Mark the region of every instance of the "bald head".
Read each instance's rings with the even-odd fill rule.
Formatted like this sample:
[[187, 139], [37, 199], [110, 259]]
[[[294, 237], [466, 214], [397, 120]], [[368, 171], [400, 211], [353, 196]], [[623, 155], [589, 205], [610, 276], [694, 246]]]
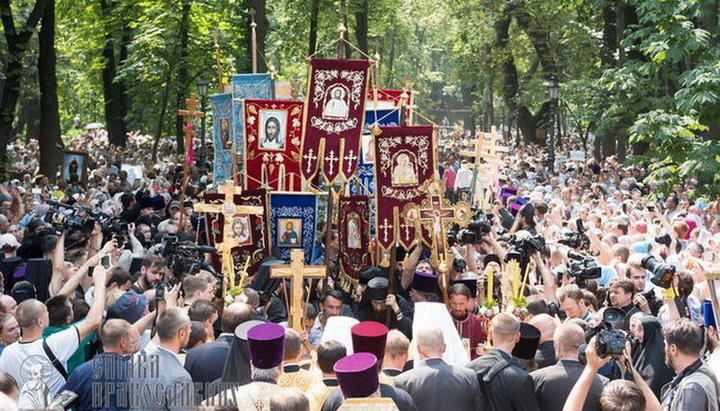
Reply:
[[9, 313], [15, 315], [16, 313], [17, 303], [14, 298], [8, 295], [0, 295], [0, 313]]
[[553, 317], [547, 314], [540, 314], [535, 316], [529, 321], [530, 325], [535, 326], [541, 333], [541, 337], [540, 342], [551, 341], [553, 340], [553, 336], [556, 329], [557, 322]]
[[[42, 327], [42, 325], [38, 324], [38, 320], [44, 317], [47, 312], [46, 306], [36, 299], [27, 299], [17, 306], [16, 314], [16, 318], [20, 327], [23, 328], [32, 328], [36, 326]], [[47, 327], [47, 324], [43, 325]]]
[[439, 327], [433, 326], [435, 327], [426, 327], [419, 330], [418, 331], [415, 336], [418, 350], [424, 358], [440, 357], [444, 352], [446, 347], [445, 346], [444, 337]]
[[507, 313], [501, 313], [492, 318], [492, 324], [493, 344], [507, 344], [517, 340], [520, 329], [520, 321], [512, 315]]
[[253, 309], [249, 304], [235, 302], [224, 308], [222, 319], [222, 329], [224, 333], [234, 333], [235, 328], [242, 323], [252, 320], [253, 316]]
[[554, 345], [557, 359], [578, 359], [578, 348], [585, 343], [585, 334], [583, 330], [579, 325], [571, 323], [568, 323], [558, 326], [554, 333]]

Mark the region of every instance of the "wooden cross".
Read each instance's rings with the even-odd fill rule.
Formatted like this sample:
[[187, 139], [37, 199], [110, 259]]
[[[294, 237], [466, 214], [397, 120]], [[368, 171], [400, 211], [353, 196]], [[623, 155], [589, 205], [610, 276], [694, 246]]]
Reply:
[[304, 265], [305, 255], [303, 248], [295, 248], [291, 250], [291, 261], [290, 265], [271, 266], [270, 278], [289, 278], [291, 283], [290, 318], [291, 328], [300, 333], [303, 331], [304, 307], [303, 288], [303, 280], [306, 278], [325, 278], [327, 273], [327, 266]]
[[[260, 206], [240, 206], [235, 204], [234, 197], [237, 194], [242, 194], [242, 187], [236, 187], [232, 177], [226, 180], [217, 190], [224, 195], [224, 202], [220, 204], [213, 204], [203, 203], [195, 204], [193, 208], [197, 212], [222, 214], [224, 218], [223, 231], [223, 242], [214, 244], [220, 256], [222, 263], [222, 271], [224, 275], [229, 277], [230, 288], [235, 287], [235, 270], [231, 250], [240, 245], [238, 239], [233, 237], [233, 222], [235, 216], [264, 215], [264, 207]], [[246, 228], [250, 230], [251, 226]]]
[[[197, 111], [196, 108], [200, 103], [195, 94], [191, 93], [189, 98], [185, 100], [187, 110], [178, 110], [177, 115], [185, 118], [185, 126], [183, 129], [185, 136], [185, 145], [186, 149], [189, 149], [190, 143], [196, 134], [192, 126], [195, 118], [200, 118], [204, 117], [205, 113], [201, 111]], [[189, 161], [189, 155], [186, 159], [186, 165]]]

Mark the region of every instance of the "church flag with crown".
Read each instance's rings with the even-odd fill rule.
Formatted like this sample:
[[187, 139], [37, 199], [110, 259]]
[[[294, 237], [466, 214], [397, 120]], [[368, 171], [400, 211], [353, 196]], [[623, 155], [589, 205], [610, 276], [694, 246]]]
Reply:
[[433, 126], [406, 126], [402, 127], [383, 127], [380, 134], [375, 136], [376, 218], [376, 236], [379, 247], [386, 251], [390, 250], [397, 239], [403, 247], [409, 248], [416, 239], [416, 230], [414, 225], [400, 218], [403, 208], [412, 204], [419, 205], [425, 196], [425, 183], [434, 178], [437, 168]]
[[303, 105], [303, 101], [253, 100], [245, 99], [244, 103], [245, 143], [245, 187], [249, 189], [264, 188], [274, 191], [301, 191], [300, 159]]
[[358, 165], [361, 133], [364, 127], [364, 115], [370, 60], [350, 59], [318, 59], [312, 58], [310, 64], [307, 100], [305, 107], [303, 144], [301, 170], [304, 178], [311, 181], [321, 167], [322, 174], [328, 182], [332, 182], [340, 175], [347, 179], [354, 175]]

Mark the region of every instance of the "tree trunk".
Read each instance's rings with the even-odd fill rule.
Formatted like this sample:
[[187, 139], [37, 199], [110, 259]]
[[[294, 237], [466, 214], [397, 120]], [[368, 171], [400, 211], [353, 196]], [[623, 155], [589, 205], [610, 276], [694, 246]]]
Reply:
[[19, 31], [16, 27], [11, 9], [11, 0], [0, 0], [0, 16], [3, 26], [3, 31], [8, 49], [4, 71], [5, 80], [0, 107], [0, 175], [4, 175], [7, 168], [7, 144], [11, 141], [14, 121], [16, 113], [17, 102], [20, 94], [20, 86], [23, 68], [22, 60], [26, 53], [31, 36], [44, 12], [48, 0], [36, 0], [33, 9]]
[[[602, 9], [603, 27], [602, 46], [600, 52], [601, 67], [605, 69], [615, 67], [617, 63], [616, 54], [618, 51], [618, 42], [620, 39], [618, 35], [618, 12], [619, 6], [616, 1], [606, 1]], [[613, 130], [606, 130], [602, 133], [596, 132], [593, 153], [596, 160], [599, 161], [603, 158], [615, 153], [615, 135]], [[609, 104], [606, 100], [600, 107], [600, 116], [607, 108]]]
[[59, 166], [62, 162], [62, 143], [58, 106], [56, 64], [55, 35], [55, 0], [50, 0], [45, 7], [39, 37], [38, 71], [40, 94], [40, 137], [39, 141], [40, 163], [40, 173], [44, 174], [52, 180], [54, 179]]
[[533, 116], [527, 108], [515, 100], [518, 93], [519, 85], [517, 69], [512, 54], [507, 51], [507, 47], [509, 40], [509, 31], [512, 15], [514, 5], [510, 5], [505, 8], [503, 17], [495, 23], [495, 29], [496, 37], [495, 44], [497, 48], [501, 50], [499, 54], [504, 56], [501, 64], [503, 75], [503, 83], [502, 94], [505, 105], [511, 112], [517, 112], [517, 123], [521, 130], [526, 141], [538, 144], [543, 142], [536, 137], [536, 124]]
[[164, 128], [164, 123], [170, 96], [170, 91], [172, 75], [172, 70], [173, 69], [169, 68], [166, 74], [164, 89], [161, 101], [161, 104], [154, 143], [153, 142], [152, 157], [153, 161], [157, 160], [157, 154], [159, 143], [162, 137], [162, 132]]
[[392, 89], [394, 85], [393, 71], [396, 49], [396, 25], [393, 26], [390, 38], [390, 44], [387, 68], [386, 72], [387, 72], [385, 85], [387, 83], [388, 88]]
[[369, 9], [368, 0], [359, 0], [360, 5], [359, 11], [355, 13], [356, 37], [358, 43], [357, 46], [363, 53], [368, 54], [368, 17]]
[[312, 0], [311, 6], [310, 23], [309, 39], [309, 43], [308, 56], [312, 55], [316, 52], [317, 46], [317, 34], [318, 28], [319, 12], [320, 0]]
[[473, 113], [473, 87], [469, 85], [462, 85], [461, 89], [463, 101], [463, 106], [468, 110], [464, 113], [463, 117], [464, 129], [470, 131], [474, 136], [475, 132], [475, 119]]
[[[127, 116], [131, 103], [130, 96], [127, 90], [128, 88], [126, 80], [117, 80], [113, 83], [116, 88], [116, 92], [119, 97], [118, 111], [118, 115], [123, 127], [123, 138], [120, 145], [124, 146], [127, 140], [128, 123]], [[132, 31], [129, 20], [124, 20], [120, 42], [118, 61], [117, 68], [122, 67], [127, 60], [128, 56], [128, 48], [132, 38]]]
[[483, 130], [483, 132], [490, 132], [491, 128], [494, 123], [494, 101], [493, 82], [490, 78], [485, 85], [484, 102]]
[[[189, 81], [188, 59], [189, 23], [190, 13], [192, 5], [192, 0], [183, 0], [183, 3], [179, 28], [179, 37], [180, 41], [179, 46], [178, 74], [176, 83], [177, 87], [176, 106], [176, 110], [184, 109], [184, 102], [187, 97], [186, 92]], [[185, 152], [185, 137], [183, 132], [184, 120], [182, 116], [176, 115], [175, 127], [175, 131], [177, 146], [177, 152], [180, 154]]]
[[110, 144], [117, 146], [124, 146], [126, 141], [127, 133], [127, 127], [124, 119], [126, 111], [122, 109], [124, 89], [115, 79], [117, 74], [117, 67], [115, 55], [115, 43], [114, 28], [112, 24], [114, 2], [106, 0], [101, 0], [100, 3], [104, 20], [107, 22], [105, 28], [105, 43], [103, 47], [103, 57], [102, 80], [104, 99], [104, 104], [106, 127]]
[[698, 23], [699, 27], [709, 32], [711, 35], [710, 41], [712, 45], [718, 45], [718, 18], [719, 20], [718, 11], [718, 0], [703, 0], [700, 5], [701, 13]]
[[[269, 29], [269, 23], [266, 12], [266, 0], [245, 0], [243, 8], [247, 10], [254, 10], [254, 20], [256, 24], [257, 52], [257, 69], [258, 73], [262, 73], [267, 72], [267, 65], [264, 59], [265, 53], [265, 48], [266, 40]], [[253, 51], [252, 44], [252, 32], [251, 23], [252, 19], [249, 13], [248, 14], [246, 25], [246, 60], [243, 69], [244, 72], [252, 73], [252, 55]]]

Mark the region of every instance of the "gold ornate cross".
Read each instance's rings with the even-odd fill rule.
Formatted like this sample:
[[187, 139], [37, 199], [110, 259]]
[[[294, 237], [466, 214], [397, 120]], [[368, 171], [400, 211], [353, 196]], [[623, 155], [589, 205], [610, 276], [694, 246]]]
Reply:
[[[264, 215], [264, 207], [260, 206], [240, 206], [235, 204], [234, 197], [237, 194], [242, 194], [242, 188], [235, 185], [233, 179], [229, 177], [217, 190], [225, 196], [222, 204], [213, 204], [203, 203], [195, 204], [193, 208], [197, 212], [222, 214], [224, 218], [223, 229], [223, 242], [214, 244], [222, 260], [221, 269], [224, 275], [229, 277], [229, 281], [230, 287], [235, 287], [235, 270], [231, 250], [240, 245], [239, 239], [233, 235], [233, 227], [234, 217], [245, 217], [251, 215]], [[249, 237], [251, 227], [247, 227]]]
[[304, 265], [305, 253], [302, 248], [295, 248], [291, 250], [291, 261], [290, 265], [271, 266], [270, 278], [289, 278], [291, 283], [290, 318], [291, 328], [300, 333], [303, 331], [304, 306], [303, 289], [303, 280], [306, 278], [326, 278], [327, 266], [309, 265]]

